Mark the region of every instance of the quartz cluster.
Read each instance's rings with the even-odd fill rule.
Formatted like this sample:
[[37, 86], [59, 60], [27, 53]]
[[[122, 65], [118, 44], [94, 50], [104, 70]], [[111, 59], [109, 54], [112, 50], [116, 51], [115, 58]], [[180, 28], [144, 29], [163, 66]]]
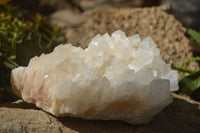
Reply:
[[42, 55], [31, 59], [27, 67], [19, 67], [13, 70], [11, 78], [12, 88], [15, 93], [27, 102], [32, 103], [46, 111], [51, 113], [56, 116], [69, 116], [87, 119], [120, 120], [134, 124], [140, 124], [149, 122], [155, 115], [172, 102], [173, 98], [170, 92], [178, 90], [178, 73], [170, 68], [170, 64], [165, 64], [156, 45], [149, 36], [141, 41], [139, 35], [135, 35], [128, 37], [121, 31], [115, 31], [110, 37], [108, 33], [102, 35], [98, 35], [93, 38], [87, 48], [83, 50], [81, 47], [74, 47], [70, 44], [62, 45], [57, 46], [52, 53]]

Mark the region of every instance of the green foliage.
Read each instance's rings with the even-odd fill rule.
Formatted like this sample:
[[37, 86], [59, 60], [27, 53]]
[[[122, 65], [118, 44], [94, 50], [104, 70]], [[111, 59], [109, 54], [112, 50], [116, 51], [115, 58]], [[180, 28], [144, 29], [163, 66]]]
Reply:
[[194, 30], [190, 29], [188, 30], [188, 34], [192, 36], [197, 42], [198, 43], [200, 43], [200, 34]]
[[[17, 44], [21, 43], [26, 34], [26, 31], [24, 27], [26, 27], [26, 24], [22, 21], [20, 20], [16, 17], [10, 15], [14, 14], [14, 8], [9, 8], [11, 7], [6, 8], [6, 6], [2, 5], [0, 5], [1, 12], [0, 13], [0, 51], [1, 53], [0, 58], [3, 58], [0, 60], [3, 60], [3, 64], [10, 68], [13, 68], [12, 63], [11, 66], [9, 62], [10, 61], [15, 61], [16, 59], [16, 44]], [[5, 61], [8, 60], [9, 60], [9, 61]]]
[[180, 67], [172, 66], [172, 70], [173, 69], [183, 72], [190, 73], [191, 74], [196, 72], [194, 71]]
[[[175, 69], [179, 71], [185, 72], [189, 73], [189, 75], [184, 77], [181, 79], [180, 78], [179, 85], [179, 89], [176, 93], [180, 95], [189, 95], [189, 96], [193, 93], [200, 88], [200, 70], [198, 71], [194, 71], [182, 68], [184, 67], [184, 65], [188, 64], [193, 61], [200, 61], [200, 57], [196, 57], [194, 58], [193, 58], [185, 62], [179, 67], [172, 67]], [[199, 44], [200, 42], [200, 34], [197, 32], [191, 29], [188, 30], [188, 34], [190, 34]]]
[[39, 14], [30, 14], [27, 16], [22, 13], [26, 11], [18, 9], [20, 8], [13, 7], [9, 5], [0, 5], [0, 71], [0, 100], [3, 93], [4, 94], [8, 94], [4, 91], [11, 93], [10, 88], [10, 74], [11, 70], [19, 65], [23, 65], [23, 66], [27, 65], [30, 59], [34, 56], [39, 55], [42, 53], [46, 53], [51, 52], [54, 47], [62, 42], [58, 39], [64, 36], [63, 35], [60, 28], [56, 26], [52, 26], [45, 18]]
[[185, 65], [190, 63], [191, 62], [196, 61], [200, 61], [200, 57], [194, 57], [196, 58], [192, 58], [185, 62], [181, 64], [181, 68], [182, 67]]
[[183, 63], [182, 63], [180, 67], [172, 66], [172, 68], [177, 70], [180, 71], [185, 72], [191, 74], [197, 72], [195, 71], [183, 68], [185, 64], [186, 65], [189, 64], [191, 62], [196, 61], [200, 61], [200, 57], [194, 57], [196, 58], [192, 58], [187, 61]]
[[196, 72], [191, 74], [187, 76], [182, 78], [179, 82], [179, 90], [176, 92], [180, 95], [190, 95], [195, 91], [198, 89], [199, 89], [200, 85], [200, 71], [198, 71]]

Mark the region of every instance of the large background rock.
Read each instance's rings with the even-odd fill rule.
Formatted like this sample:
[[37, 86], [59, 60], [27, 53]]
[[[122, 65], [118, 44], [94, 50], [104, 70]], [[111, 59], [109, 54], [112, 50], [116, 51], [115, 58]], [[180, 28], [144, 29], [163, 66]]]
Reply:
[[184, 100], [179, 98], [175, 98], [172, 104], [167, 107], [152, 120], [149, 124], [143, 125], [133, 125], [118, 121], [112, 121], [90, 120], [86, 120], [75, 118], [66, 117], [60, 118], [56, 118], [51, 115], [40, 110], [33, 105], [25, 103], [20, 101], [14, 103], [0, 104], [0, 133], [24, 133], [28, 132], [39, 133], [72, 133], [76, 132], [83, 133], [139, 133], [175, 133], [179, 132], [184, 133], [182, 132], [189, 133], [199, 133], [200, 129], [200, 113], [199, 104], [192, 101], [188, 102]]
[[[173, 15], [168, 14], [169, 6], [160, 6], [162, 7], [142, 8], [119, 8], [121, 9], [113, 8], [107, 8], [91, 10], [88, 11], [83, 14], [84, 18], [86, 18], [85, 22], [81, 24], [76, 27], [67, 27], [65, 32], [69, 43], [71, 43], [76, 46], [80, 46], [83, 48], [87, 47], [92, 37], [94, 37], [96, 34], [111, 33], [116, 30], [121, 30], [125, 32], [129, 36], [135, 34], [139, 34], [142, 39], [147, 36], [150, 36], [155, 42], [158, 46], [161, 51], [161, 55], [166, 62], [176, 66], [180, 66], [184, 62], [192, 58], [192, 50], [187, 37], [185, 36], [186, 30], [179, 21], [177, 21]], [[199, 68], [197, 63], [193, 62], [185, 67], [187, 68], [195, 70]]]

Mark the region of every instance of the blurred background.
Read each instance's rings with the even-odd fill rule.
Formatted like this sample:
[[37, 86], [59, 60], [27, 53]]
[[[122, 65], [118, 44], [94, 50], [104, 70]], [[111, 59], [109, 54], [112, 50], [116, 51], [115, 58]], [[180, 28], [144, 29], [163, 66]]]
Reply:
[[[200, 30], [199, 22], [200, 20], [200, 1], [198, 0], [14, 0], [10, 2], [21, 7], [35, 12], [39, 12], [44, 15], [49, 15], [56, 12], [60, 10], [67, 9], [73, 12], [80, 13], [85, 12], [86, 10], [103, 7], [147, 7], [156, 6], [160, 5], [167, 4], [171, 5], [172, 11], [171, 9], [171, 13], [175, 15], [176, 18], [182, 22], [185, 27], [189, 27], [198, 30]], [[70, 13], [68, 12], [67, 16], [70, 16]]]

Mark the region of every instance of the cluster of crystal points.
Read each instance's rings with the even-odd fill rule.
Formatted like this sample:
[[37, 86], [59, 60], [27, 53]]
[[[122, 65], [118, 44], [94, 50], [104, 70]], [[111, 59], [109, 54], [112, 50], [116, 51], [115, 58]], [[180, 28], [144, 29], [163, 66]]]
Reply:
[[88, 48], [84, 50], [79, 47], [74, 47], [70, 44], [57, 46], [51, 54], [43, 54], [39, 57], [35, 57], [31, 59], [29, 65], [26, 67], [20, 67], [13, 70], [11, 79], [13, 91], [27, 102], [32, 103], [46, 111], [51, 113], [56, 116], [68, 116], [79, 117], [87, 119], [121, 120], [134, 124], [146, 123], [152, 119], [154, 115], [161, 111], [165, 107], [172, 102], [172, 97], [169, 91], [174, 91], [178, 90], [178, 72], [171, 70], [170, 65], [166, 64], [162, 59], [159, 50], [150, 37], [148, 37], [141, 41], [139, 35], [135, 35], [128, 37], [121, 31], [116, 31], [110, 36], [107, 34], [95, 36], [91, 41]]

